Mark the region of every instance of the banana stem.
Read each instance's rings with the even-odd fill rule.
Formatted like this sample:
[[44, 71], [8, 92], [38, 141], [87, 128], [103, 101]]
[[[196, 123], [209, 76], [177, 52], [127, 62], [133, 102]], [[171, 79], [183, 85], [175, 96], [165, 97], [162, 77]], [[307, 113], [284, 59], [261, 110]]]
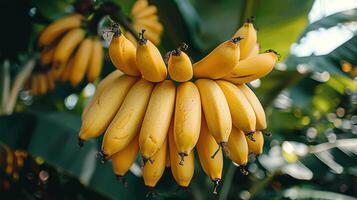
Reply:
[[214, 159], [215, 157], [221, 149], [223, 149], [226, 142], [223, 142], [219, 143], [219, 144], [218, 148], [211, 157], [211, 159]]
[[252, 131], [250, 132], [249, 132], [245, 134], [247, 137], [249, 139], [254, 142], [256, 141], [254, 137], [253, 136], [255, 132], [256, 131]]
[[185, 154], [187, 153], [181, 152], [180, 151], [179, 155], [181, 158], [180, 163], [179, 161], [179, 165], [183, 165], [184, 163], [184, 157], [189, 155]]

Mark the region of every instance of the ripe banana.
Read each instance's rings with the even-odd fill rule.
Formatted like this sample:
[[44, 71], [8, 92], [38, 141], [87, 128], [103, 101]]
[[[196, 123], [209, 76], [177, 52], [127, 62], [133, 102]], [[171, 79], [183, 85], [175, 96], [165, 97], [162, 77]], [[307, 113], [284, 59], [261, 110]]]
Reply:
[[157, 13], [157, 9], [156, 6], [150, 5], [151, 6], [147, 6], [145, 9], [140, 12], [136, 14], [135, 14], [134, 18], [135, 16], [135, 19], [140, 19], [145, 18], [149, 16], [153, 15]]
[[242, 60], [248, 57], [250, 53], [256, 44], [257, 42], [257, 33], [252, 23], [253, 19], [248, 19], [246, 23], [234, 34], [233, 38], [239, 37], [243, 38], [243, 39], [240, 44], [239, 43], [241, 53], [240, 55], [240, 59]]
[[175, 103], [175, 97], [176, 89], [174, 83], [170, 80], [166, 80], [162, 82], [157, 84], [153, 90], [146, 111], [144, 119], [142, 123], [139, 139], [139, 144], [141, 153], [144, 159], [144, 161], [150, 159], [159, 149], [162, 145], [167, 135], [174, 109]]
[[136, 47], [138, 46], [138, 44], [136, 38], [129, 32], [125, 32], [124, 34], [127, 39]]
[[120, 30], [115, 30], [115, 32], [111, 41], [109, 48], [109, 55], [112, 62], [115, 66], [116, 68], [120, 70], [126, 74], [134, 76], [139, 76], [140, 72], [137, 66], [136, 61], [136, 48], [124, 35], [120, 33]]
[[41, 51], [40, 60], [41, 65], [47, 65], [51, 63], [53, 59], [54, 52], [55, 52], [56, 47], [55, 45], [50, 47], [45, 48]]
[[176, 103], [175, 107], [174, 124], [174, 139], [177, 150], [182, 160], [181, 164], [183, 165], [184, 157], [189, 155], [195, 146], [198, 140], [200, 134], [201, 118], [201, 114], [202, 110], [201, 105], [200, 94], [198, 89], [194, 83], [190, 82], [186, 82], [180, 84], [177, 89]]
[[38, 73], [39, 85], [39, 93], [42, 95], [46, 93], [48, 89], [46, 76], [42, 73], [40, 73], [39, 75]]
[[159, 149], [152, 158], [153, 160], [152, 162], [148, 162], [144, 165], [143, 170], [143, 175], [144, 181], [146, 186], [151, 187], [155, 187], [157, 183], [160, 179], [164, 172], [165, 168], [166, 157], [167, 147], [167, 140], [166, 137], [163, 143]]
[[167, 73], [167, 71], [166, 66], [162, 57], [158, 49], [157, 48], [151, 41], [144, 38], [144, 31], [145, 33], [144, 29], [141, 34], [141, 38], [138, 45], [136, 53], [136, 59], [137, 65], [140, 70], [143, 77], [145, 79], [152, 82], [160, 82], [166, 79]]
[[94, 38], [96, 39], [93, 39], [93, 44], [90, 61], [89, 60], [89, 65], [87, 73], [87, 78], [89, 82], [94, 82], [99, 76], [101, 72], [103, 63], [104, 54], [102, 45], [99, 39], [98, 38]]
[[79, 138], [81, 141], [85, 141], [89, 139], [97, 137], [103, 133], [110, 123], [119, 109], [125, 97], [132, 86], [133, 86], [137, 79], [134, 77], [123, 75], [112, 80], [111, 82], [99, 96], [93, 99], [91, 103], [89, 108], [86, 108], [86, 114], [82, 116], [82, 123], [81, 128], [79, 134]]
[[161, 23], [156, 20], [152, 20], [152, 18], [147, 18], [143, 19], [139, 19], [135, 21], [135, 23], [146, 27], [158, 35], [161, 35], [159, 34], [163, 31], [163, 27]]
[[249, 102], [242, 91], [235, 85], [227, 81], [221, 80], [219, 80], [215, 82], [219, 85], [223, 92], [228, 103], [232, 118], [232, 122], [234, 126], [248, 134], [254, 133], [256, 129], [256, 117], [253, 109]]
[[201, 129], [200, 134], [196, 148], [198, 153], [200, 163], [203, 170], [210, 178], [215, 185], [214, 192], [212, 193], [217, 194], [216, 190], [218, 185], [221, 180], [223, 167], [223, 154], [220, 150], [212, 159], [212, 154], [213, 156], [218, 148], [219, 150], [219, 146], [211, 134], [209, 133], [205, 118], [203, 116], [202, 118]]
[[247, 164], [248, 160], [248, 146], [247, 141], [243, 132], [243, 131], [240, 130], [234, 127], [233, 126], [228, 142], [225, 146], [224, 149], [226, 153], [227, 156], [235, 163], [239, 165], [244, 166]]
[[31, 92], [33, 96], [38, 95], [39, 91], [38, 93], [38, 86], [39, 84], [37, 74], [33, 74], [31, 80]]
[[242, 85], [237, 85], [237, 86], [245, 96], [252, 107], [254, 111], [256, 118], [256, 130], [263, 130], [267, 128], [267, 125], [265, 113], [264, 109], [261, 104], [259, 100], [252, 90], [246, 85], [244, 84], [240, 84]]
[[148, 1], [146, 0], [137, 0], [134, 4], [131, 11], [131, 15], [134, 16], [141, 12], [147, 7], [148, 7]]
[[232, 120], [231, 115], [228, 104], [225, 97], [223, 92], [215, 81], [207, 79], [198, 79], [195, 83], [199, 90], [201, 98], [203, 110], [206, 120], [209, 131], [213, 136], [218, 144], [222, 147], [228, 140], [232, 127]]
[[43, 30], [39, 37], [39, 46], [46, 46], [50, 44], [56, 40], [56, 39], [67, 31], [74, 28], [78, 28], [81, 24], [83, 19], [83, 16], [79, 14], [74, 14], [62, 18], [58, 20], [51, 24]]
[[96, 91], [94, 95], [87, 105], [85, 107], [82, 113], [82, 118], [84, 118], [84, 116], [87, 112], [92, 106], [93, 103], [97, 101], [96, 99], [100, 97], [102, 93], [103, 92], [105, 91], [107, 86], [113, 84], [111, 83], [119, 77], [123, 75], [123, 74], [121, 71], [117, 70], [115, 70], [104, 78], [98, 85], [96, 89]]
[[239, 61], [240, 56], [239, 41], [242, 39], [238, 37], [224, 42], [217, 47], [208, 55], [198, 62], [193, 65], [193, 69], [194, 77], [199, 78], [205, 78], [218, 79], [223, 77], [229, 74], [237, 65]]
[[253, 80], [260, 78], [268, 74], [273, 68], [275, 64], [278, 59], [278, 57], [276, 53], [272, 51], [264, 53], [263, 53], [243, 60], [239, 62], [237, 66], [233, 69], [234, 70], [222, 79], [224, 79], [236, 84], [240, 84], [252, 81]]
[[192, 78], [193, 74], [193, 70], [191, 61], [190, 59], [185, 52], [181, 51], [187, 48], [187, 46], [182, 47], [184, 48], [179, 48], [171, 52], [169, 56], [170, 56], [168, 62], [168, 71], [170, 76], [172, 80], [174, 80], [178, 82], [184, 82], [188, 81]]
[[70, 78], [73, 67], [74, 61], [74, 57], [76, 56], [72, 56], [67, 63], [61, 72], [61, 73], [57, 79], [63, 82], [66, 82]]
[[166, 158], [165, 163], [165, 167], [170, 167], [171, 165], [170, 157], [169, 153], [170, 155], [169, 148], [170, 147], [167, 147]]
[[259, 54], [259, 44], [258, 43], [256, 44], [255, 45], [246, 58], [249, 58], [255, 56]]
[[47, 77], [48, 85], [48, 89], [52, 91], [53, 89], [54, 91], [55, 86], [55, 82], [52, 74], [49, 70], [49, 72], [47, 72], [46, 77]]
[[139, 24], [140, 23], [136, 23], [132, 25], [135, 30], [139, 30], [139, 31], [144, 29], [145, 31], [145, 37], [149, 40], [155, 45], [158, 45], [160, 42], [160, 36], [161, 32], [159, 33], [155, 32], [152, 28], [145, 25]]
[[248, 146], [249, 151], [256, 155], [258, 155], [262, 154], [263, 150], [264, 143], [264, 139], [263, 135], [261, 131], [257, 131], [252, 135], [253, 139], [253, 140], [249, 138], [248, 139], [246, 135], [246, 139]]
[[138, 140], [138, 133], [137, 136], [133, 138], [131, 142], [122, 150], [116, 153], [112, 156], [112, 164], [113, 170], [116, 175], [120, 177], [124, 176], [126, 172], [130, 169], [131, 166], [134, 162], [138, 154], [139, 149]]
[[173, 176], [177, 184], [182, 187], [188, 187], [189, 184], [193, 176], [194, 172], [194, 161], [195, 163], [194, 157], [194, 153], [191, 153], [186, 157], [184, 165], [180, 165], [181, 158], [178, 153], [179, 153], [176, 147], [173, 134], [173, 123], [171, 123], [170, 128], [168, 133], [169, 145], [170, 152], [171, 170]]
[[83, 40], [79, 46], [78, 50], [76, 52], [73, 63], [73, 67], [69, 78], [72, 85], [73, 86], [77, 86], [82, 80], [85, 74], [88, 67], [91, 56], [93, 44], [93, 41], [89, 38], [87, 38]]
[[65, 35], [60, 41], [56, 48], [54, 55], [54, 65], [55, 69], [65, 67], [63, 66], [67, 63], [68, 59], [80, 42], [84, 39], [85, 35], [85, 31], [84, 30], [80, 28], [76, 28], [71, 30], [67, 33]]
[[106, 131], [103, 139], [102, 148], [102, 153], [106, 158], [110, 158], [113, 154], [121, 150], [134, 138], [135, 134], [139, 132], [140, 128], [146, 109], [154, 84], [143, 79], [141, 79], [132, 86], [125, 98], [122, 104], [115, 117], [110, 124]]

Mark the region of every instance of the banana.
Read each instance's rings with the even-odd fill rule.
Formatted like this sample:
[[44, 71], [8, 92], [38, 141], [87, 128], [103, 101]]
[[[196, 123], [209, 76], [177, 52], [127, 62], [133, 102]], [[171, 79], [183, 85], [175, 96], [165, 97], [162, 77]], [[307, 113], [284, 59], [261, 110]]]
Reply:
[[85, 35], [85, 31], [84, 30], [80, 28], [76, 28], [76, 29], [71, 30], [67, 33], [65, 35], [60, 41], [56, 48], [54, 55], [54, 69], [63, 68], [66, 63], [67, 63], [68, 59], [80, 42], [84, 39]]
[[202, 122], [200, 134], [196, 147], [201, 165], [203, 170], [210, 178], [215, 185], [213, 193], [217, 195], [217, 187], [221, 180], [223, 167], [223, 154], [221, 151], [216, 154], [212, 159], [212, 154], [213, 156], [218, 148], [219, 150], [219, 146], [216, 142], [212, 135], [209, 133], [207, 125], [204, 117], [202, 117]]
[[181, 158], [181, 165], [184, 161], [184, 157], [189, 155], [195, 146], [198, 140], [200, 134], [201, 120], [201, 105], [200, 94], [195, 84], [191, 82], [186, 82], [179, 85], [177, 89], [176, 103], [175, 107], [174, 124], [174, 139], [177, 150]]
[[123, 149], [132, 139], [135, 135], [140, 129], [140, 125], [142, 122], [145, 112], [154, 84], [143, 79], [142, 79], [134, 84], [126, 96], [119, 110], [107, 129], [104, 136], [102, 146], [102, 153], [106, 158], [110, 158], [113, 154]]
[[145, 30], [145, 37], [149, 40], [155, 45], [158, 45], [160, 42], [160, 34], [162, 33], [158, 33], [153, 30], [152, 29], [152, 28], [145, 25], [139, 24], [140, 23], [136, 23], [132, 25], [135, 30]]
[[175, 104], [175, 97], [176, 89], [174, 83], [170, 80], [166, 80], [162, 82], [157, 84], [153, 90], [147, 108], [144, 119], [142, 123], [139, 139], [139, 144], [141, 153], [145, 161], [149, 159], [159, 150], [163, 143], [167, 135], [171, 120]]
[[255, 56], [259, 54], [259, 45], [257, 42], [246, 58], [249, 58]]
[[133, 86], [137, 79], [134, 77], [123, 75], [112, 80], [111, 82], [99, 96], [93, 99], [93, 103], [92, 101], [90, 107], [86, 110], [86, 114], [82, 116], [82, 123], [79, 134], [79, 138], [81, 141], [85, 141], [89, 139], [97, 137], [103, 133], [110, 123], [119, 109], [125, 97], [132, 86]]
[[165, 167], [170, 167], [171, 165], [170, 157], [169, 153], [170, 155], [169, 148], [170, 147], [167, 147], [166, 158], [165, 163]]
[[139, 76], [140, 72], [137, 66], [136, 61], [136, 49], [134, 45], [122, 34], [121, 33], [119, 29], [115, 30], [114, 29], [114, 34], [109, 47], [109, 56], [112, 62], [115, 66], [116, 68], [120, 70], [126, 74], [134, 76]]
[[74, 14], [62, 18], [58, 20], [51, 24], [43, 30], [39, 37], [39, 38], [38, 42], [40, 47], [48, 45], [55, 41], [56, 39], [67, 31], [74, 28], [78, 28], [81, 24], [83, 19], [83, 16], [79, 14]]
[[198, 79], [195, 83], [199, 90], [201, 98], [203, 110], [206, 120], [209, 131], [213, 136], [218, 144], [222, 147], [228, 140], [232, 127], [232, 120], [231, 115], [228, 104], [224, 95], [221, 89], [215, 81], [207, 79]]
[[137, 0], [134, 4], [131, 11], [131, 15], [134, 16], [141, 12], [147, 7], [148, 7], [148, 1], [146, 0]]
[[261, 131], [256, 131], [252, 136], [253, 140], [249, 138], [246, 135], [246, 139], [248, 146], [249, 151], [256, 155], [258, 155], [262, 154], [263, 150], [264, 143], [264, 139], [263, 135]]
[[160, 34], [163, 30], [163, 28], [162, 24], [157, 21], [158, 20], [153, 20], [149, 18], [150, 19], [144, 18], [146, 19], [140, 19], [135, 22], [137, 24], [143, 25], [144, 26], [148, 28], [157, 34], [160, 35]]
[[39, 73], [41, 74], [38, 74], [39, 84], [39, 92], [41, 95], [46, 93], [48, 89], [47, 86], [47, 81], [46, 77], [43, 73]]
[[53, 89], [54, 91], [55, 85], [55, 81], [54, 80], [51, 72], [47, 72], [46, 76], [47, 78], [48, 85], [48, 89], [52, 91]]
[[136, 52], [136, 59], [137, 65], [140, 70], [143, 77], [145, 79], [152, 82], [160, 82], [166, 79], [167, 74], [167, 70], [163, 59], [158, 49], [157, 48], [151, 41], [144, 38], [144, 31], [145, 33], [144, 29], [140, 35], [141, 38]]
[[247, 141], [243, 132], [243, 131], [240, 130], [234, 127], [233, 126], [228, 142], [225, 146], [224, 149], [226, 153], [227, 156], [235, 163], [239, 165], [244, 166], [247, 164], [248, 160], [248, 146]]
[[242, 39], [238, 37], [224, 42], [217, 47], [208, 55], [193, 65], [193, 69], [194, 77], [199, 78], [203, 78], [218, 79], [223, 77], [229, 74], [237, 65], [239, 61], [240, 56], [239, 41]]
[[177, 49], [171, 52], [170, 55], [168, 62], [168, 71], [171, 78], [172, 79], [178, 82], [184, 82], [188, 81], [192, 78], [193, 74], [193, 70], [191, 61], [190, 59], [185, 52], [182, 51], [188, 47], [184, 45], [184, 46]]
[[99, 39], [98, 38], [94, 38], [96, 39], [93, 39], [93, 44], [90, 61], [89, 60], [89, 65], [87, 73], [87, 78], [89, 82], [94, 82], [99, 76], [101, 72], [103, 63], [104, 54], [102, 45]]
[[72, 56], [69, 60], [59, 76], [58, 79], [59, 80], [63, 82], [66, 82], [70, 77], [72, 72], [74, 61], [74, 57], [76, 56]]
[[47, 65], [51, 63], [53, 59], [54, 51], [55, 53], [56, 46], [44, 48], [41, 52], [40, 57], [40, 61], [41, 65]]
[[246, 85], [244, 84], [240, 84], [242, 85], [237, 85], [237, 86], [245, 96], [252, 107], [254, 111], [256, 118], [256, 130], [263, 130], [267, 128], [266, 116], [265, 113], [264, 109], [261, 104], [259, 100], [252, 90]]
[[277, 53], [273, 51], [268, 51], [270, 52], [263, 53], [243, 60], [239, 62], [237, 66], [233, 69], [234, 70], [222, 79], [224, 79], [236, 84], [240, 84], [252, 81], [253, 80], [260, 78], [268, 74], [273, 68], [275, 64], [278, 59]]
[[78, 50], [77, 50], [74, 58], [73, 65], [70, 76], [70, 81], [72, 85], [73, 86], [77, 86], [82, 80], [85, 74], [88, 67], [91, 56], [93, 44], [93, 41], [89, 38], [87, 38], [83, 40], [79, 46]]
[[160, 179], [164, 172], [165, 168], [166, 157], [167, 147], [167, 139], [165, 139], [163, 143], [159, 149], [152, 158], [154, 160], [151, 162], [149, 162], [144, 165], [143, 170], [143, 175], [144, 181], [146, 186], [154, 188]]
[[104, 78], [98, 85], [96, 89], [96, 91], [92, 98], [89, 102], [85, 107], [82, 113], [82, 118], [84, 118], [84, 116], [87, 112], [90, 108], [91, 109], [93, 103], [97, 101], [95, 100], [100, 97], [103, 91], [105, 91], [107, 86], [110, 85], [111, 85], [111, 83], [119, 77], [123, 75], [123, 74], [121, 71], [117, 70], [115, 70]]
[[181, 160], [181, 158], [178, 153], [179, 153], [176, 147], [174, 139], [173, 130], [173, 123], [171, 123], [170, 128], [168, 133], [169, 145], [170, 152], [171, 170], [173, 176], [177, 184], [182, 187], [188, 187], [189, 184], [193, 176], [194, 172], [194, 164], [195, 160], [194, 157], [194, 153], [191, 153], [186, 157], [184, 165], [179, 164]]
[[38, 78], [37, 74], [33, 74], [31, 80], [31, 91], [33, 96], [38, 95], [39, 91], [38, 93], [38, 84], [39, 86]]
[[227, 81], [221, 80], [219, 80], [215, 82], [219, 85], [223, 92], [228, 103], [232, 118], [232, 122], [234, 126], [248, 134], [254, 133], [256, 129], [256, 117], [253, 109], [249, 102], [242, 91], [235, 85]]
[[131, 142], [122, 150], [116, 153], [112, 156], [112, 167], [114, 172], [116, 176], [120, 177], [124, 176], [134, 162], [138, 154], [139, 149], [138, 140], [138, 133], [137, 136], [133, 138]]
[[240, 37], [244, 39], [239, 43], [241, 53], [240, 55], [240, 59], [242, 60], [248, 57], [250, 53], [256, 44], [257, 42], [257, 33], [252, 23], [253, 19], [248, 19], [240, 29], [234, 34], [233, 38]]
[[129, 32], [125, 32], [124, 34], [127, 39], [136, 47], [138, 46], [138, 44], [136, 38]]
[[150, 5], [151, 6], [147, 6], [145, 9], [138, 13], [133, 16], [136, 20], [145, 18], [149, 16], [153, 15], [157, 13], [157, 9], [156, 6]]

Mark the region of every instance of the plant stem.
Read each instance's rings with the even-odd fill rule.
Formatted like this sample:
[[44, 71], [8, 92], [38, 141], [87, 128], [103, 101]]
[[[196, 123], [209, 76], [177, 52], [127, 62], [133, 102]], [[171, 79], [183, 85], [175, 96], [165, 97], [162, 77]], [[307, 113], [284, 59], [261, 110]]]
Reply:
[[6, 103], [9, 97], [10, 83], [10, 73], [9, 68], [10, 70], [10, 65], [9, 60], [5, 60], [3, 65], [1, 81], [2, 81], [2, 91], [1, 100], [0, 111], [0, 115], [4, 113], [5, 113]]
[[236, 169], [236, 167], [231, 163], [228, 168], [224, 177], [222, 180], [223, 184], [221, 191], [220, 190], [219, 200], [223, 200], [227, 199], [231, 186], [234, 176]]

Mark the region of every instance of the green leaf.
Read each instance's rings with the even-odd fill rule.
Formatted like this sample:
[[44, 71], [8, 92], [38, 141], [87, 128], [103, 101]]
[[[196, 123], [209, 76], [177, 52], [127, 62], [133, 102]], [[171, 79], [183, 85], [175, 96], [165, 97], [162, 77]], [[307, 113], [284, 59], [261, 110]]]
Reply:
[[295, 188], [291, 188], [284, 191], [284, 197], [294, 199], [315, 199], [334, 200], [340, 199], [347, 200], [356, 200], [357, 198], [352, 197], [347, 195], [342, 194], [333, 192], [319, 190], [309, 189], [304, 189], [297, 187], [293, 187]]

